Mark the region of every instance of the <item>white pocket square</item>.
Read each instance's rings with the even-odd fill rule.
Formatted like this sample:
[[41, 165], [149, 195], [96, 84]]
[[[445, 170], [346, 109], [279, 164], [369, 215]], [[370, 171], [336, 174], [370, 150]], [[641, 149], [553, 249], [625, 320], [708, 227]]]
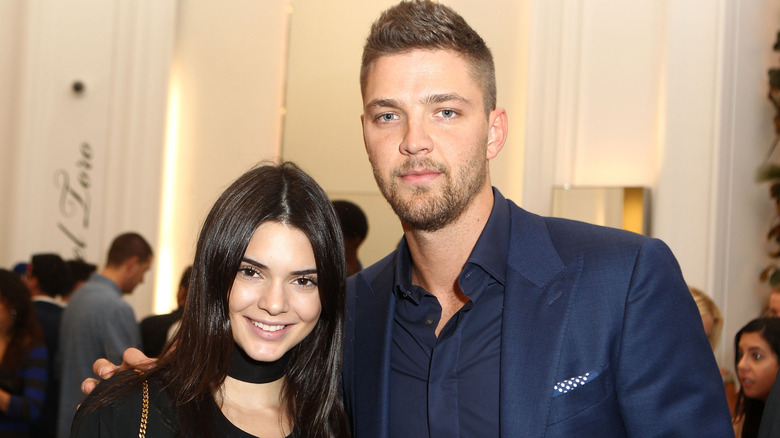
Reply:
[[557, 383], [555, 384], [553, 397], [566, 393], [584, 385], [596, 378], [600, 374], [596, 371], [591, 371], [579, 376], [573, 377]]

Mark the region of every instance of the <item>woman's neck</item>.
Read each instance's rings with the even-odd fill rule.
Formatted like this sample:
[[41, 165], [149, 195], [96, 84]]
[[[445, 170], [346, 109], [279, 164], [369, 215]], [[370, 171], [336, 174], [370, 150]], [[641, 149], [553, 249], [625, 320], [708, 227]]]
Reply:
[[287, 352], [282, 358], [272, 362], [264, 362], [253, 360], [239, 345], [234, 345], [229, 372], [215, 397], [218, 406], [227, 419], [238, 428], [253, 435], [265, 437], [286, 437], [291, 431], [293, 426], [285, 405], [282, 401], [282, 392], [285, 382], [285, 373], [291, 352]]
[[253, 435], [263, 437], [286, 437], [291, 433], [293, 426], [292, 422], [282, 402], [282, 391], [285, 381], [284, 377], [270, 383], [249, 383], [227, 376], [216, 395], [215, 400], [225, 417], [238, 428]]

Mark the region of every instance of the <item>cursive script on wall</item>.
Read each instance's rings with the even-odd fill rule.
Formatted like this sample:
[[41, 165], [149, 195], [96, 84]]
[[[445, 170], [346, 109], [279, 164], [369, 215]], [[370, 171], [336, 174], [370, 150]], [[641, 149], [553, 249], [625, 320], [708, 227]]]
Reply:
[[86, 251], [88, 247], [87, 237], [90, 224], [91, 200], [91, 177], [93, 149], [86, 141], [79, 146], [79, 155], [72, 172], [64, 169], [58, 169], [54, 175], [55, 186], [59, 189], [58, 210], [60, 216], [57, 222], [57, 227], [73, 245], [73, 254], [75, 258], [86, 259]]

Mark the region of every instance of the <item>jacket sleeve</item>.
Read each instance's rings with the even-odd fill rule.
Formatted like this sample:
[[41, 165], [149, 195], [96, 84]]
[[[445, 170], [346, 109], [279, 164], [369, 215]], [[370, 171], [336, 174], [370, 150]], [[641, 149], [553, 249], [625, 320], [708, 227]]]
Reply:
[[649, 239], [644, 242], [637, 255], [626, 298], [622, 336], [615, 380], [621, 414], [629, 436], [681, 436], [732, 437], [733, 433], [724, 388], [717, 364], [704, 332], [700, 316], [675, 259], [668, 247], [659, 240]]

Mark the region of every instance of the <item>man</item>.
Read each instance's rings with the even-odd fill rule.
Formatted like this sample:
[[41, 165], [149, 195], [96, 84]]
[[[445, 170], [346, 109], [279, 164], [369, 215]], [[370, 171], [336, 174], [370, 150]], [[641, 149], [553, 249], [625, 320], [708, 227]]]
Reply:
[[[348, 279], [343, 381], [345, 402], [355, 437], [607, 437], [640, 436], [734, 437], [720, 376], [700, 319], [674, 257], [662, 242], [626, 232], [559, 219], [545, 218], [525, 212], [491, 187], [488, 164], [504, 146], [508, 127], [506, 112], [496, 106], [495, 77], [492, 56], [480, 37], [451, 8], [427, 1], [402, 2], [386, 11], [373, 26], [365, 46], [360, 77], [364, 108], [361, 117], [366, 150], [378, 185], [403, 224], [404, 238], [395, 252]], [[95, 368], [113, 372], [104, 361]]]
[[80, 389], [80, 383], [92, 374], [92, 362], [101, 357], [107, 357], [111, 360], [120, 362], [124, 349], [141, 346], [139, 330], [132, 307], [121, 299], [123, 295], [131, 293], [143, 280], [152, 263], [152, 248], [142, 236], [136, 233], [124, 233], [115, 238], [110, 247], [105, 268], [98, 274], [94, 274], [72, 296], [63, 314], [60, 339], [61, 387], [61, 397], [59, 411], [58, 438], [69, 437], [70, 426], [77, 407], [83, 398]]
[[171, 338], [178, 326], [183, 313], [184, 306], [189, 286], [190, 278], [192, 270], [192, 265], [186, 268], [181, 277], [177, 294], [177, 309], [167, 314], [148, 316], [141, 321], [140, 326], [144, 354], [149, 357], [157, 357], [162, 351], [167, 341]]
[[360, 247], [366, 239], [368, 231], [368, 222], [364, 212], [359, 206], [348, 200], [334, 200], [332, 203], [340, 222], [344, 242], [347, 276], [353, 275], [363, 268], [359, 258], [358, 253]]
[[63, 304], [55, 298], [65, 293], [69, 289], [72, 279], [67, 265], [57, 253], [32, 255], [31, 261], [27, 266], [27, 272], [24, 277], [26, 285], [30, 292], [38, 321], [44, 333], [44, 341], [48, 351], [48, 355], [46, 395], [38, 420], [31, 426], [30, 437], [52, 437], [56, 430], [59, 395], [59, 371], [56, 365], [61, 318], [63, 311]]
[[344, 368], [344, 395], [356, 437], [408, 437], [501, 436], [508, 437], [733, 436], [721, 379], [697, 312], [673, 255], [662, 242], [629, 233], [558, 219], [544, 218], [525, 212], [491, 187], [488, 164], [503, 148], [508, 129], [506, 111], [496, 107], [493, 58], [481, 38], [449, 7], [426, 1], [403, 2], [384, 12], [373, 26], [364, 48], [360, 79], [364, 106], [361, 118], [366, 149], [379, 188], [401, 220], [405, 237], [396, 251], [348, 280], [347, 323]]

